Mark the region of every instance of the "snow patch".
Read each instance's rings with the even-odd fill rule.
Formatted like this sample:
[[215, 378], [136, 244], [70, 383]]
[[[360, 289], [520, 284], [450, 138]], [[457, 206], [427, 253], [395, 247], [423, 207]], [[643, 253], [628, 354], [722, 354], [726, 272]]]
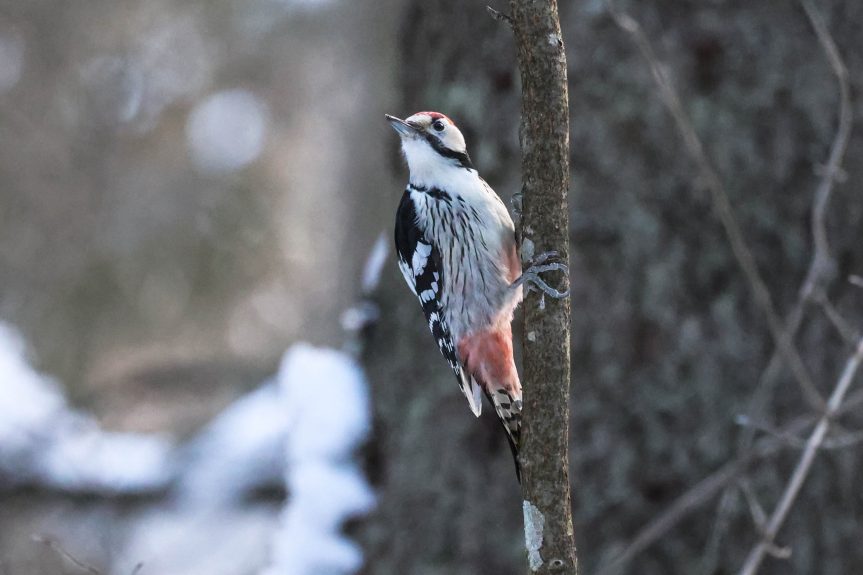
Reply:
[[289, 411], [288, 466], [321, 459], [344, 460], [351, 457], [356, 447], [364, 440], [370, 428], [369, 401], [365, 377], [358, 363], [345, 353], [329, 349], [316, 348], [307, 344], [296, 344], [285, 354], [279, 371], [278, 380]]
[[284, 396], [288, 419], [286, 484], [290, 497], [283, 512], [281, 525], [275, 536], [272, 563], [261, 575], [312, 575], [323, 573], [338, 575], [353, 573], [363, 565], [361, 548], [340, 533], [344, 520], [369, 512], [375, 504], [375, 498], [353, 459], [353, 452], [365, 439], [370, 427], [370, 410], [366, 379], [361, 368], [351, 355], [298, 343], [285, 354], [278, 377], [279, 385]]
[[523, 508], [526, 548], [527, 548], [529, 564], [531, 571], [537, 571], [543, 564], [540, 552], [543, 543], [544, 517], [538, 508], [528, 501], [523, 501]]
[[266, 563], [269, 552], [269, 539], [279, 523], [279, 508], [268, 501], [258, 501], [250, 495], [274, 492], [284, 486], [285, 453], [284, 444], [287, 433], [286, 408], [279, 385], [272, 377], [255, 390], [241, 397], [227, 407], [176, 453], [183, 470], [171, 495], [135, 521], [110, 572], [130, 574], [138, 562], [144, 562], [147, 571], [161, 575], [233, 575], [250, 572]]
[[284, 466], [283, 444], [287, 435], [286, 409], [278, 384], [272, 380], [231, 404], [198, 434], [183, 451], [186, 468], [178, 486], [178, 499], [184, 504], [192, 504], [196, 506], [213, 507], [242, 500], [249, 493], [280, 485]]
[[[278, 374], [227, 408], [178, 454], [185, 467], [173, 497], [136, 526], [112, 572], [130, 573], [137, 561], [144, 561], [151, 572], [169, 575], [204, 573], [211, 575], [234, 575], [258, 567], [260, 575], [346, 575], [356, 572], [364, 563], [361, 549], [342, 534], [344, 520], [367, 513], [374, 504], [374, 496], [354, 461], [354, 449], [363, 442], [370, 428], [370, 407], [366, 379], [358, 363], [349, 354], [298, 343], [285, 354]], [[254, 504], [245, 499], [251, 493], [268, 491], [275, 486], [284, 486], [289, 496], [280, 513], [273, 511], [268, 503]]]
[[0, 484], [11, 487], [29, 485], [76, 493], [96, 493], [106, 495], [146, 493], [166, 488], [173, 474], [172, 444], [160, 436], [127, 433], [116, 433], [103, 431], [91, 416], [70, 409], [58, 385], [54, 380], [35, 371], [27, 362], [25, 344], [19, 333], [0, 322]]

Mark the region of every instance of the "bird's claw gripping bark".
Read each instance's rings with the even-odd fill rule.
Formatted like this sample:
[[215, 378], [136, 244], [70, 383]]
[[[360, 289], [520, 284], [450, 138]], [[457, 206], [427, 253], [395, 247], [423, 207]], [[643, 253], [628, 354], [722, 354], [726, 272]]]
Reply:
[[540, 276], [540, 274], [551, 271], [561, 271], [567, 279], [569, 272], [567, 264], [551, 261], [559, 257], [558, 251], [549, 251], [537, 255], [531, 262], [530, 267], [523, 271], [521, 276], [513, 282], [512, 287], [515, 288], [526, 283], [528, 291], [536, 289], [549, 296], [556, 299], [560, 299], [568, 297], [570, 293], [569, 285], [564, 291], [560, 291], [548, 285]]

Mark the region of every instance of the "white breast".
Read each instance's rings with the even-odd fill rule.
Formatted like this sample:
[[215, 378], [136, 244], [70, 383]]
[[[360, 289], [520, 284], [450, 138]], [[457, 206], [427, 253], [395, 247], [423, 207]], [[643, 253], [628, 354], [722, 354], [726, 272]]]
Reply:
[[[442, 295], [445, 313], [456, 343], [463, 335], [503, 322], [510, 323], [513, 311], [521, 297], [521, 290], [510, 288], [510, 260], [506, 256], [508, 250], [514, 250], [514, 228], [513, 223], [503, 203], [490, 187], [472, 170], [454, 168], [450, 170], [438, 171], [436, 182], [416, 182], [411, 171], [413, 185], [426, 187], [426, 191], [411, 191], [411, 198], [415, 203], [419, 226], [425, 231], [426, 238], [440, 251], [443, 270], [443, 284]], [[433, 193], [436, 188], [450, 197], [449, 201]]]

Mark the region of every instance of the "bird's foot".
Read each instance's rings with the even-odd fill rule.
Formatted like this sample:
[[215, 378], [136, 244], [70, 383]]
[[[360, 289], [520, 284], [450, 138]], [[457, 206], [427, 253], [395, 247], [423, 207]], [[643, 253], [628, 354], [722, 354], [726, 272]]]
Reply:
[[515, 280], [511, 285], [514, 289], [526, 283], [528, 291], [537, 289], [555, 299], [560, 299], [568, 297], [570, 293], [568, 285], [564, 292], [551, 287], [540, 277], [540, 274], [551, 271], [559, 271], [563, 273], [564, 277], [568, 279], [569, 270], [566, 264], [560, 262], [552, 261], [559, 258], [559, 253], [555, 251], [550, 251], [539, 254], [532, 259], [530, 267], [523, 271], [520, 277]]

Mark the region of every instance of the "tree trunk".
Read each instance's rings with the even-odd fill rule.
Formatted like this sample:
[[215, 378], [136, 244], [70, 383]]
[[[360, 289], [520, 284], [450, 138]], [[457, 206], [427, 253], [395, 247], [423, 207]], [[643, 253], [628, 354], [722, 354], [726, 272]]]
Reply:
[[[524, 398], [521, 455], [526, 544], [528, 548], [530, 571], [534, 573], [578, 573], [572, 520], [568, 460], [568, 442], [570, 362], [570, 298], [555, 300], [533, 293], [527, 296], [524, 305]], [[523, 177], [522, 257], [526, 266], [533, 255], [556, 249], [567, 264], [569, 239], [567, 195], [569, 184], [569, 127], [566, 59], [555, 0], [541, 1], [511, 0], [512, 18], [523, 90], [521, 136]]]

